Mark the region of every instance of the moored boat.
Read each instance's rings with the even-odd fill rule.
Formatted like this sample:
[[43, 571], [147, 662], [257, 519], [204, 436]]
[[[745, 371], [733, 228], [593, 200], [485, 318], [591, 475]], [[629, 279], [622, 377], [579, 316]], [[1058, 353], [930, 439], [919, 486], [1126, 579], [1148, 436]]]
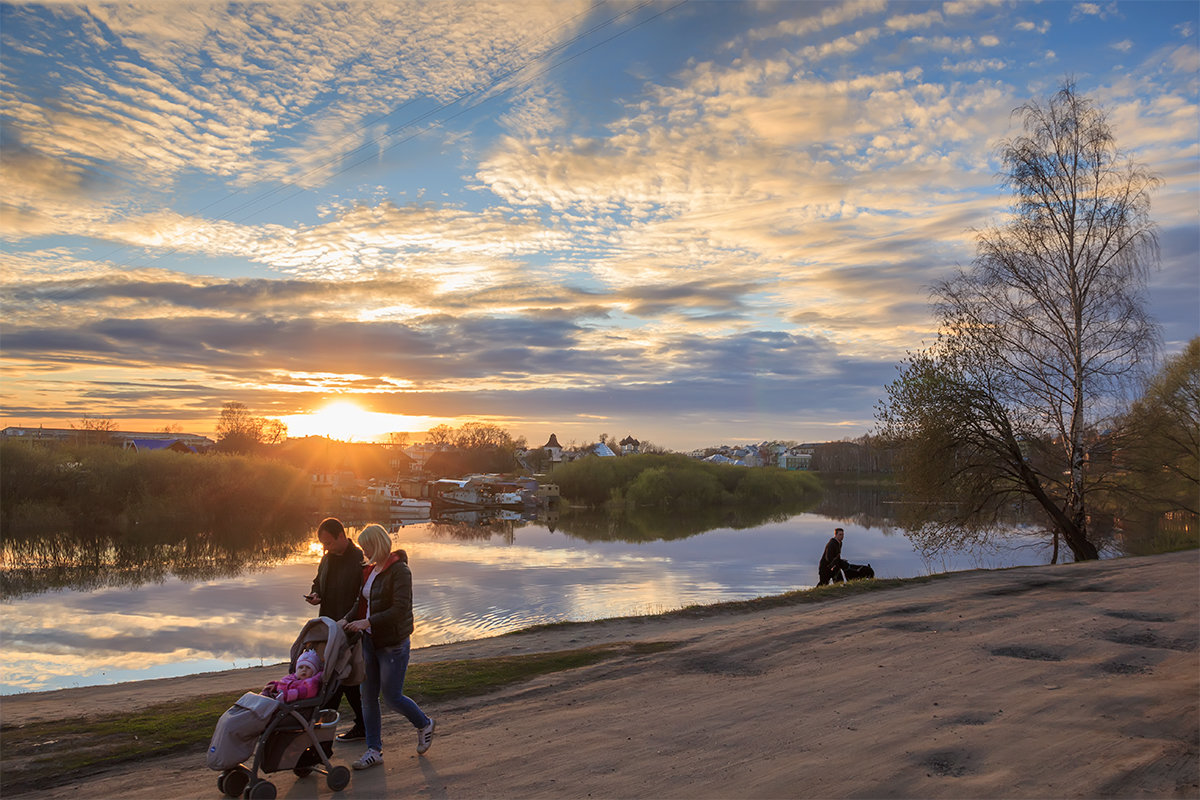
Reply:
[[443, 478], [429, 483], [429, 496], [436, 505], [468, 508], [495, 507], [514, 509], [524, 508], [527, 504], [527, 494], [519, 484], [493, 476], [474, 475], [461, 479]]
[[366, 493], [359, 495], [343, 495], [343, 501], [347, 503], [352, 511], [361, 511], [365, 513], [365, 518], [377, 517], [429, 517], [432, 505], [430, 500], [403, 496], [397, 486], [390, 484], [376, 484], [368, 487]]

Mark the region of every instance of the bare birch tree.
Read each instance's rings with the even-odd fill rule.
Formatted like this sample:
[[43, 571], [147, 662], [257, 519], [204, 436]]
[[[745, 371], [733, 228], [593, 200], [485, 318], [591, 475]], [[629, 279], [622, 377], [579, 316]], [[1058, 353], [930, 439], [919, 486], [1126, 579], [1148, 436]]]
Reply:
[[1010, 218], [979, 233], [974, 264], [933, 289], [940, 330], [936, 344], [906, 360], [878, 413], [882, 432], [899, 445], [902, 483], [926, 518], [905, 520], [911, 536], [930, 551], [982, 535], [1015, 498], [1031, 498], [1046, 513], [1056, 546], [1060, 534], [1076, 560], [1098, 558], [1098, 548], [1088, 535], [1089, 449], [1100, 439], [1100, 422], [1116, 411], [1122, 395], [1154, 353], [1157, 330], [1145, 311], [1143, 294], [1148, 268], [1158, 260], [1157, 240], [1150, 217], [1150, 194], [1158, 180], [1118, 151], [1105, 115], [1069, 81], [1044, 105], [1032, 101], [1013, 112], [1023, 118], [1024, 134], [1000, 144], [1004, 184], [1014, 195]]

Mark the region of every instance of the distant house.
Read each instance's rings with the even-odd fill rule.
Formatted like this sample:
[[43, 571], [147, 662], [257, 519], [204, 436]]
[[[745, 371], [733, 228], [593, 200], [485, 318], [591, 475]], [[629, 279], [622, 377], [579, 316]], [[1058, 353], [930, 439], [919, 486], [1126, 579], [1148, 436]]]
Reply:
[[194, 453], [198, 452], [196, 448], [185, 443], [179, 439], [168, 440], [160, 439], [129, 438], [121, 442], [123, 449], [131, 449], [137, 452], [145, 452], [157, 450], [167, 450], [184, 453]]
[[616, 453], [604, 442], [600, 442], [590, 448], [594, 455], [601, 457], [616, 457]]
[[779, 454], [777, 463], [780, 468], [792, 471], [806, 471], [811, 469], [812, 463], [812, 453], [800, 451], [796, 449], [793, 449]]
[[432, 456], [444, 449], [442, 446], [428, 443], [418, 443], [405, 448], [403, 452], [410, 459], [409, 466], [410, 470], [415, 473], [424, 471], [426, 464]]
[[401, 448], [388, 448], [388, 466], [396, 476], [410, 474], [413, 470], [413, 461]]
[[574, 447], [568, 450], [564, 450], [561, 455], [562, 463], [569, 463], [593, 456], [607, 458], [617, 457], [617, 454], [606, 444], [602, 442], [581, 447]]
[[551, 433], [547, 443], [543, 445], [541, 449], [546, 453], [551, 463], [558, 463], [562, 461], [562, 448], [557, 439], [556, 434]]
[[640, 442], [630, 435], [619, 442], [622, 455], [640, 454]]
[[96, 431], [71, 428], [64, 429], [60, 428], [9, 426], [0, 431], [0, 438], [9, 441], [19, 441], [34, 444], [49, 444], [75, 442], [82, 440], [100, 442], [120, 447], [133, 447], [138, 450], [170, 449], [171, 444], [178, 442], [183, 448], [182, 452], [203, 452], [214, 446], [215, 442], [208, 437], [184, 433], [116, 431]]

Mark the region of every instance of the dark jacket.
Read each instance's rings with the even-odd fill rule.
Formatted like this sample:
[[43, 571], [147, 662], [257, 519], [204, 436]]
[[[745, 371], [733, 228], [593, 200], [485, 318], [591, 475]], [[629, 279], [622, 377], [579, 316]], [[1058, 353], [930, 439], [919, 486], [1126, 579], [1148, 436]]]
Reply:
[[819, 576], [822, 581], [832, 576], [839, 569], [844, 568], [846, 564], [841, 557], [841, 551], [842, 543], [838, 541], [836, 537], [831, 537], [818, 564]]
[[[397, 550], [392, 553], [370, 587], [370, 622], [372, 643], [376, 648], [390, 647], [401, 643], [413, 633], [414, 619], [412, 605], [412, 579], [405, 550]], [[360, 601], [344, 618], [347, 623], [366, 617], [367, 601], [360, 594]], [[362, 569], [361, 578], [364, 584], [373, 567], [369, 563]]]
[[359, 597], [363, 578], [363, 553], [353, 542], [349, 542], [345, 551], [339, 556], [327, 551], [319, 564], [317, 575], [312, 584], [312, 591], [321, 596], [320, 615], [336, 620], [341, 618], [354, 608]]

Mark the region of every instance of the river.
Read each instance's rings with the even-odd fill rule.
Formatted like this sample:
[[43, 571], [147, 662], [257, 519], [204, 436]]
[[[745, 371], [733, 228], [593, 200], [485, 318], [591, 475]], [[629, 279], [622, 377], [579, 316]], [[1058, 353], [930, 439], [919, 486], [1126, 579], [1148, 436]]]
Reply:
[[[1049, 549], [1041, 538], [1017, 534], [1000, 547], [953, 554], [931, 561], [921, 557], [902, 534], [888, 527], [885, 501], [874, 495], [796, 513], [758, 519], [617, 518], [568, 510], [555, 519], [484, 522], [419, 522], [394, 526], [394, 545], [407, 551], [414, 578], [415, 647], [490, 636], [540, 623], [662, 612], [684, 606], [752, 598], [812, 586], [816, 581], [816, 563], [835, 526], [846, 528], [843, 556], [854, 563], [871, 563], [878, 578], [908, 577], [955, 570], [1049, 563]], [[138, 547], [110, 541], [79, 542], [63, 537], [21, 543], [5, 542], [0, 564], [3, 647], [0, 695], [173, 676], [282, 662], [312, 607], [304, 602], [322, 552], [311, 529], [279, 542], [243, 542], [239, 550], [193, 542]]]

